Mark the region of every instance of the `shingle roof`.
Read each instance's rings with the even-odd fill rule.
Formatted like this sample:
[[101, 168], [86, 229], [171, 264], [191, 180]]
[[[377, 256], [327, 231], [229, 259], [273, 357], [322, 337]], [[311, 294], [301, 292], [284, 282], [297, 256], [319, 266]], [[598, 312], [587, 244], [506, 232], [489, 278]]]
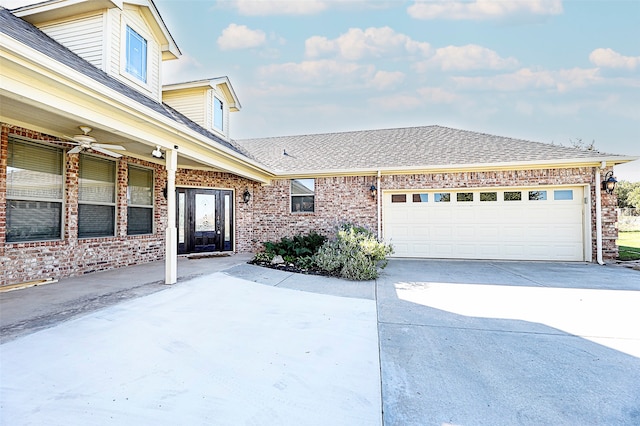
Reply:
[[611, 158], [613, 155], [569, 147], [548, 144], [438, 126], [415, 127], [278, 137], [241, 140], [232, 141], [249, 156], [260, 161], [277, 172], [290, 173], [329, 170], [352, 170], [393, 169], [503, 163], [544, 162], [563, 160]]
[[15, 16], [5, 8], [0, 7], [0, 32], [44, 54], [57, 61], [74, 69], [113, 90], [137, 102], [143, 106], [163, 115], [178, 123], [186, 126], [214, 142], [225, 146], [241, 154], [235, 146], [213, 134], [169, 106], [153, 99], [117, 80], [93, 65], [59, 43], [31, 24]]

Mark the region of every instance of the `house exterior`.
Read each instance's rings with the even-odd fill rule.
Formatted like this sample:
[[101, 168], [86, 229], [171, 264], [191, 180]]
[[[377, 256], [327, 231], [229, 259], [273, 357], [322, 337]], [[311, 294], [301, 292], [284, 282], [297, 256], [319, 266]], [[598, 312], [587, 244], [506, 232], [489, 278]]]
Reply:
[[0, 285], [69, 276], [165, 259], [167, 284], [176, 281], [177, 255], [201, 252], [254, 252], [262, 242], [313, 230], [330, 235], [337, 224], [348, 221], [367, 226], [395, 247], [395, 256], [441, 258], [552, 260], [601, 262], [617, 257], [615, 196], [601, 190], [601, 182], [613, 166], [636, 158], [538, 143], [435, 126], [271, 138], [236, 141], [230, 138], [231, 119], [242, 107], [227, 76], [163, 86], [161, 61], [179, 59], [181, 53], [151, 0], [44, 1], [12, 11], [0, 9], [0, 254], [1, 268]]

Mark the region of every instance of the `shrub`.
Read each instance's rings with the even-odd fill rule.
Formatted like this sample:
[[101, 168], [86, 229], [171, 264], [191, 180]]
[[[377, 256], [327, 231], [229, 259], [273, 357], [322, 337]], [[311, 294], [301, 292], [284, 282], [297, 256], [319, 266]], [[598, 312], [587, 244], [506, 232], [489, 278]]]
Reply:
[[387, 263], [386, 256], [393, 252], [391, 246], [377, 241], [374, 234], [366, 228], [349, 224], [339, 226], [336, 239], [324, 244], [314, 257], [314, 261], [317, 266], [332, 275], [336, 275], [351, 280], [367, 280], [379, 277], [378, 268], [384, 268]]
[[310, 256], [316, 253], [318, 250], [327, 239], [327, 238], [313, 231], [306, 235], [297, 235], [291, 238], [284, 237], [278, 242], [267, 242], [263, 243], [265, 252], [273, 254], [273, 256], [278, 255], [291, 258], [296, 258], [304, 256]]

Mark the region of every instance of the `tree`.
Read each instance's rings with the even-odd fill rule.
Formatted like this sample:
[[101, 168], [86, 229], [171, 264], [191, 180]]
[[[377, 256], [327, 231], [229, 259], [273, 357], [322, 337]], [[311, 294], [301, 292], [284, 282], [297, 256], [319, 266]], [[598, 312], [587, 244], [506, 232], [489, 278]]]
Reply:
[[636, 183], [634, 188], [629, 194], [628, 200], [628, 204], [629, 204], [636, 208], [640, 208], [640, 183]]
[[640, 208], [640, 182], [630, 182], [622, 180], [617, 183], [615, 190], [618, 200], [618, 208], [631, 208], [635, 207]]
[[572, 147], [585, 151], [596, 151], [595, 144], [595, 140], [592, 140], [591, 144], [584, 141], [580, 138], [575, 138], [577, 139], [570, 139], [569, 142]]

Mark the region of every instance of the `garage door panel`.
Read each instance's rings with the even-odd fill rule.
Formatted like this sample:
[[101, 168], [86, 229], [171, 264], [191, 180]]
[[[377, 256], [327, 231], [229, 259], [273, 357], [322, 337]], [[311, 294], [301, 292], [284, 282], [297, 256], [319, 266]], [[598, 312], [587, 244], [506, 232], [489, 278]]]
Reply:
[[524, 199], [519, 201], [504, 201], [499, 190], [497, 201], [480, 201], [480, 192], [493, 190], [466, 190], [458, 192], [474, 192], [473, 202], [457, 202], [456, 191], [446, 190], [420, 191], [433, 193], [442, 192], [451, 192], [451, 202], [435, 203], [433, 194], [429, 196], [427, 201], [412, 203], [412, 191], [407, 191], [407, 203], [390, 203], [391, 198], [387, 193], [383, 200], [383, 227], [385, 239], [393, 244], [396, 256], [446, 258], [548, 260], [584, 260], [584, 237], [582, 193], [582, 187], [560, 188], [566, 194], [567, 189], [572, 191], [573, 200], [555, 200], [552, 195], [557, 187], [540, 187], [531, 190], [547, 190], [548, 200], [528, 200], [528, 188], [522, 189]]

